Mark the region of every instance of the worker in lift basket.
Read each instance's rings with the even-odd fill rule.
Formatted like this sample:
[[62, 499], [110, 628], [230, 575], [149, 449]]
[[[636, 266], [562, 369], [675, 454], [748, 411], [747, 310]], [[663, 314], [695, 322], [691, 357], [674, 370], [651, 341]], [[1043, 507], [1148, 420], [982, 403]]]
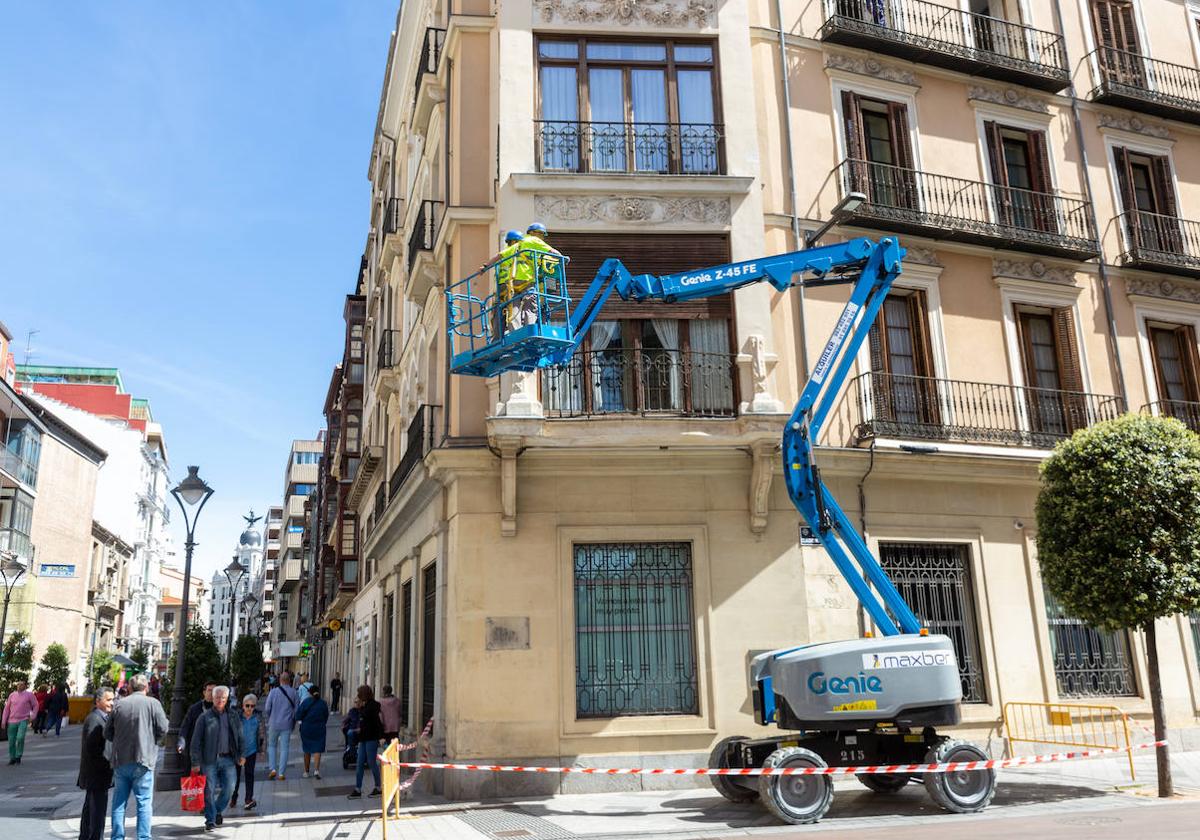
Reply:
[[518, 230], [509, 230], [505, 236], [505, 247], [481, 267], [480, 271], [486, 271], [494, 266], [496, 287], [493, 306], [494, 318], [493, 330], [494, 340], [503, 334], [505, 327], [507, 304], [512, 295], [510, 284], [515, 267], [516, 257], [520, 244], [524, 237]]
[[561, 253], [547, 243], [548, 233], [546, 226], [537, 222], [529, 226], [525, 236], [519, 244], [512, 280], [512, 293], [516, 302], [512, 305], [510, 318], [512, 329], [537, 323], [539, 312], [538, 292], [545, 292], [545, 278], [556, 276], [561, 267]]

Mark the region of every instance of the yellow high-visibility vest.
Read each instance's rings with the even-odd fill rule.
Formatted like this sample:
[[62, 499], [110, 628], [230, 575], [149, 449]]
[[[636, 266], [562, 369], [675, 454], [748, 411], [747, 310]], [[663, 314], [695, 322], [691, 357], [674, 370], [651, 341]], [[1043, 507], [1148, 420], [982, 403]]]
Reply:
[[[520, 293], [532, 286], [538, 277], [556, 274], [561, 263], [561, 253], [534, 235], [526, 235], [517, 246], [519, 253], [515, 263], [513, 274], [513, 294]], [[534, 252], [541, 252], [544, 256], [537, 256]]]

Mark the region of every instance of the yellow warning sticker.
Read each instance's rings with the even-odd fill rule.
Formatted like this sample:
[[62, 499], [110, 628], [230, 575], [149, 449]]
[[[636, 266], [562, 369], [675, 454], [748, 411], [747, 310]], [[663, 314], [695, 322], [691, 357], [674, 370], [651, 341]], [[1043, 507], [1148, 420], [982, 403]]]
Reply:
[[877, 710], [877, 701], [872, 699], [870, 700], [862, 700], [833, 706], [832, 711], [837, 712]]

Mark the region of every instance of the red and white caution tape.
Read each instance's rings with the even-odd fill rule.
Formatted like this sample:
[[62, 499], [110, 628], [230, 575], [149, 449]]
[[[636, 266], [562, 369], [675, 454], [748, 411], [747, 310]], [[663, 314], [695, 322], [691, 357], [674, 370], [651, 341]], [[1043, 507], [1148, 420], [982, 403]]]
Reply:
[[[430, 756], [430, 746], [429, 737], [435, 720], [431, 717], [416, 740], [409, 744], [400, 744], [398, 748], [400, 752], [416, 748], [421, 743], [426, 742], [420, 758], [426, 762]], [[382, 754], [377, 759], [382, 763], [397, 767], [398, 769], [417, 766], [411, 777], [399, 783], [397, 787], [398, 792], [402, 792], [412, 787], [424, 768], [417, 763], [392, 762]]]
[[[871, 765], [840, 767], [726, 768], [617, 768], [555, 767], [415, 762], [395, 762], [396, 767], [421, 770], [430, 769], [500, 772], [604, 775], [666, 775], [687, 776], [691, 775], [760, 776], [884, 774], [941, 773], [1021, 767], [1038, 764], [1078, 760], [1125, 752], [1124, 748], [1066, 752], [1013, 758], [927, 764]], [[1141, 751], [1165, 745], [1166, 741], [1154, 741], [1131, 746], [1129, 751]]]

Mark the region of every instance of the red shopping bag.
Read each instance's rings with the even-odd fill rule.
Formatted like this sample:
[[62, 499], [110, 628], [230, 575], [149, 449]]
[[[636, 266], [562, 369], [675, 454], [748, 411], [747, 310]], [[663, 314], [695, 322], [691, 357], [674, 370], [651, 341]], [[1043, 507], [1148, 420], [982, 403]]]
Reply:
[[198, 773], [193, 773], [181, 780], [181, 809], [186, 812], [198, 812], [204, 810], [204, 791], [206, 783], [206, 777]]

